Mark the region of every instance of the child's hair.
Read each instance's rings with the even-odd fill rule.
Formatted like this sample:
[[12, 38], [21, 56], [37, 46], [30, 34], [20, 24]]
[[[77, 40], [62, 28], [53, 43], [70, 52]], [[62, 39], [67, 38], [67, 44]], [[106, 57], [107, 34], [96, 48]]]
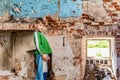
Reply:
[[46, 24], [45, 23], [43, 19], [44, 18], [38, 18], [35, 20], [35, 24], [36, 22], [37, 24], [41, 22], [42, 24]]

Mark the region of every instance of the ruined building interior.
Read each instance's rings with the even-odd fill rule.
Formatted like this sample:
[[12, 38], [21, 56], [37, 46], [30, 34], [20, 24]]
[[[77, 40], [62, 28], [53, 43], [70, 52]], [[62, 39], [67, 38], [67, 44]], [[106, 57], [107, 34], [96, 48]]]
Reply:
[[36, 72], [34, 50], [35, 48], [33, 36], [34, 28], [32, 25], [35, 22], [36, 18], [43, 18], [46, 26], [44, 34], [45, 34], [51, 47], [53, 52], [52, 55], [52, 67], [54, 74], [51, 80], [120, 80], [119, 75], [120, 77], [120, 19], [120, 0], [0, 0], [0, 80], [35, 80], [35, 70]]

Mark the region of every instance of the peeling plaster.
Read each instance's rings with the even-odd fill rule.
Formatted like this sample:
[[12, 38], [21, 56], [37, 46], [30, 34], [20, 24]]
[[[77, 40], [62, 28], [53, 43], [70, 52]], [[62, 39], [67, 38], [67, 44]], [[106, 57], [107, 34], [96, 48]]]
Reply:
[[59, 16], [63, 18], [72, 17], [76, 17], [81, 16], [82, 12], [82, 1], [80, 0], [61, 0], [60, 3], [60, 12]]
[[11, 42], [11, 34], [8, 32], [4, 32], [6, 33], [0, 33], [0, 45], [1, 43], [0, 50], [0, 69], [5, 70], [3, 69], [8, 70], [10, 70], [12, 67], [12, 63], [11, 65], [12, 61], [12, 53], [11, 55], [12, 50], [11, 52], [12, 48], [11, 45], [12, 47]]
[[5, 13], [6, 12], [10, 10], [10, 0], [0, 0], [0, 16], [3, 16]]
[[0, 3], [0, 16], [3, 16], [4, 15], [6, 11], [10, 13], [9, 15], [13, 15], [16, 18], [35, 18], [44, 17], [48, 15], [56, 15], [56, 14], [60, 17], [64, 18], [69, 17], [77, 17], [81, 16], [82, 12], [83, 12], [82, 7], [82, 1], [80, 0], [72, 0], [74, 1], [70, 0], [72, 1], [68, 0], [67, 1], [65, 0], [61, 0], [59, 4], [58, 0], [1, 0]]
[[[80, 75], [80, 65], [74, 65], [74, 55], [69, 43], [66, 37], [64, 41], [65, 46], [63, 46], [63, 37], [65, 36], [53, 36], [51, 37], [47, 37], [48, 40], [52, 48], [53, 52], [53, 57], [52, 55], [53, 59], [53, 65], [52, 63], [53, 67], [53, 70], [55, 74], [56, 78], [55, 76], [56, 80], [58, 76], [62, 76], [63, 78], [63, 80], [76, 80], [74, 79], [78, 80], [78, 79]], [[60, 80], [59, 78], [58, 80]]]
[[22, 0], [12, 0], [11, 5], [12, 3], [12, 10], [10, 14], [13, 15], [15, 16], [13, 17], [18, 17], [22, 18], [27, 17], [43, 17], [47, 15], [52, 15], [57, 13], [58, 11], [58, 4], [57, 0], [50, 0], [52, 1], [44, 0], [26, 0], [28, 1]]

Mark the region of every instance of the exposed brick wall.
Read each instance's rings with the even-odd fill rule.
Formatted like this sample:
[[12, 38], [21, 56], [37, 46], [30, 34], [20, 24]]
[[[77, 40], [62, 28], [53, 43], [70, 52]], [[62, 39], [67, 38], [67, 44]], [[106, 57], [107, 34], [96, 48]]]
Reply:
[[[119, 59], [120, 57], [120, 36], [117, 35], [120, 35], [120, 29], [118, 25], [117, 26], [117, 22], [119, 18], [119, 16], [118, 16], [120, 12], [119, 12], [120, 10], [119, 9], [120, 5], [118, 4], [119, 0], [114, 0], [114, 2], [109, 2], [112, 0], [103, 0], [104, 3], [102, 4], [94, 0], [84, 1], [83, 7], [85, 12], [85, 14], [84, 14], [78, 18], [73, 18], [75, 17], [64, 19], [59, 19], [54, 16], [55, 17], [52, 17], [48, 16], [44, 18], [46, 26], [46, 30], [45, 34], [48, 36], [65, 36], [69, 43], [74, 55], [74, 59], [73, 57], [74, 62], [73, 65], [75, 66], [79, 66], [80, 68], [80, 73], [78, 73], [79, 76], [74, 79], [81, 80], [82, 80], [81, 76], [82, 74], [82, 70], [81, 70], [83, 66], [81, 64], [83, 60], [82, 56], [81, 58], [82, 51], [81, 53], [82, 45], [82, 37], [85, 36], [86, 36], [109, 37], [109, 36], [116, 37], [116, 48], [118, 55]], [[8, 23], [1, 23], [0, 26], [0, 30], [35, 30], [33, 29], [35, 28], [31, 27], [31, 23], [21, 23], [25, 21], [18, 20], [17, 23], [12, 22]], [[56, 80], [64, 79], [68, 76], [64, 76], [65, 75], [61, 76], [55, 76]], [[19, 69], [19, 64], [17, 64], [17, 63], [21, 62], [18, 60], [20, 60], [18, 56], [16, 57], [19, 59], [17, 59], [16, 67], [17, 65], [16, 69]], [[30, 76], [33, 74], [28, 72], [28, 76]], [[34, 70], [30, 68], [31, 69], [28, 68], [28, 71]], [[21, 42], [18, 43], [21, 44]], [[22, 53], [25, 51], [21, 52]], [[19, 56], [22, 57], [24, 56]], [[29, 61], [28, 63], [30, 63]], [[33, 63], [32, 64], [33, 66]]]
[[117, 57], [120, 58], [120, 35], [116, 36], [116, 47]]

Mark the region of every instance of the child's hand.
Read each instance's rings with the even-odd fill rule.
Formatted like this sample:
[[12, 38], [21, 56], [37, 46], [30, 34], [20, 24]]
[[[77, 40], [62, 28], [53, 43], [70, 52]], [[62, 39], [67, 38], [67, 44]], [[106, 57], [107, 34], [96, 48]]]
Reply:
[[46, 61], [50, 60], [50, 58], [47, 54], [43, 54], [42, 57], [43, 60]]

